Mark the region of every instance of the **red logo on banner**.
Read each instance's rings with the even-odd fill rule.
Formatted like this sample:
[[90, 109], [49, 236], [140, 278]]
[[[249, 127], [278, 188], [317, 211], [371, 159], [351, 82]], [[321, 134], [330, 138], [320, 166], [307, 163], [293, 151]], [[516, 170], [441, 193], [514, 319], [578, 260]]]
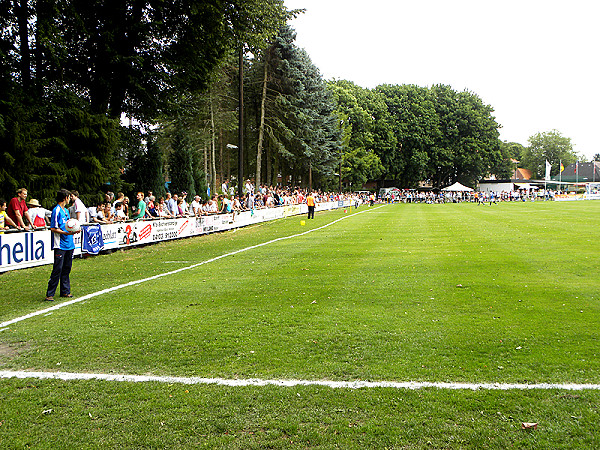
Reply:
[[127, 225], [125, 230], [126, 234], [126, 243], [128, 246], [131, 242], [131, 237], [132, 229], [130, 225]]
[[150, 223], [149, 222], [140, 232], [140, 240], [142, 240], [147, 238], [150, 236], [152, 228]]
[[186, 220], [181, 226], [178, 231], [178, 235], [181, 235], [185, 229], [188, 225], [188, 220]]

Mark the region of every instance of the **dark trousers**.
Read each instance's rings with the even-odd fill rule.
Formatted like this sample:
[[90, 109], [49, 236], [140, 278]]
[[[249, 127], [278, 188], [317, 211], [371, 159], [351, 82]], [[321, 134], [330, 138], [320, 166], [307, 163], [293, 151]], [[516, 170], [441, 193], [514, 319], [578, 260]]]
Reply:
[[53, 269], [48, 283], [47, 294], [46, 292], [47, 297], [53, 297], [60, 281], [60, 295], [66, 295], [70, 294], [70, 271], [71, 273], [73, 254], [74, 250], [66, 250], [54, 249], [54, 258]]
[[315, 206], [308, 206], [308, 219], [314, 219]]

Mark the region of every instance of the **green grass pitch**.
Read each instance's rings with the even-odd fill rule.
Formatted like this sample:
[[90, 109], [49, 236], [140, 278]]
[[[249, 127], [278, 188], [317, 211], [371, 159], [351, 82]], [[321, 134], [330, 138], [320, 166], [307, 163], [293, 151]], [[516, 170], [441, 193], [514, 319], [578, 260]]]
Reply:
[[[293, 217], [233, 231], [150, 246], [75, 261], [71, 281], [76, 297], [191, 266], [243, 248], [247, 250], [186, 270], [106, 293], [5, 327], [0, 332], [0, 371], [21, 371], [277, 380], [553, 384], [600, 384], [600, 243], [600, 202], [563, 202], [424, 205], [398, 204], [317, 213], [315, 220]], [[227, 386], [199, 384], [0, 378], [0, 448], [599, 448], [600, 391], [596, 389], [503, 390], [359, 388], [336, 389], [326, 386]], [[0, 323], [52, 306], [42, 301], [50, 270], [48, 266], [1, 274]], [[521, 430], [521, 422], [538, 422], [537, 429]]]

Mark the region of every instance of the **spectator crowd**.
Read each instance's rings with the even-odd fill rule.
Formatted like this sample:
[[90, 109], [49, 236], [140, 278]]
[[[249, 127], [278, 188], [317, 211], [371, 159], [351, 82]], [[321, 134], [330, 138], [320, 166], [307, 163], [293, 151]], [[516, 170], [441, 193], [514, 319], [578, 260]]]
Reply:
[[[253, 211], [258, 209], [292, 205], [306, 204], [311, 192], [316, 204], [324, 202], [350, 201], [355, 207], [367, 203], [372, 205], [376, 202], [393, 203], [397, 202], [412, 203], [455, 203], [460, 202], [495, 203], [501, 201], [532, 201], [540, 198], [552, 200], [557, 192], [520, 190], [499, 192], [421, 192], [413, 190], [402, 190], [379, 197], [372, 193], [334, 193], [287, 187], [261, 185], [257, 187], [249, 179], [244, 185], [244, 193], [241, 197], [231, 192], [224, 183], [221, 194], [214, 194], [204, 201], [197, 194], [190, 202], [186, 192], [178, 193], [167, 192], [165, 196], [157, 197], [150, 191], [146, 193], [137, 192], [135, 201], [131, 202], [122, 192], [115, 194], [109, 191], [104, 195], [104, 199], [86, 208], [77, 191], [71, 191], [73, 203], [69, 208], [70, 217], [75, 218], [82, 224], [106, 224], [138, 220], [145, 220], [186, 217], [197, 217], [227, 213], [235, 215], [243, 211]], [[0, 199], [0, 233], [7, 231], [27, 231], [39, 229], [45, 229], [49, 226], [51, 211], [42, 207], [37, 199], [33, 198], [27, 201], [28, 191], [24, 187], [16, 191], [16, 196], [7, 203], [4, 199]]]
[[561, 193], [553, 190], [515, 189], [517, 190], [496, 192], [492, 191], [488, 192], [482, 191], [440, 191], [438, 192], [430, 191], [403, 190], [385, 194], [382, 199], [388, 203], [400, 202], [407, 203], [457, 203], [466, 202], [485, 203], [489, 202], [496, 203], [503, 201], [534, 201], [538, 199], [553, 200], [556, 195]]
[[[71, 218], [76, 218], [81, 224], [106, 224], [138, 220], [145, 220], [186, 217], [197, 217], [227, 213], [235, 215], [243, 211], [251, 211], [259, 209], [306, 203], [307, 196], [312, 192], [316, 203], [354, 199], [353, 203], [358, 202], [358, 197], [351, 194], [328, 193], [297, 188], [265, 186], [261, 185], [257, 188], [248, 180], [245, 185], [245, 193], [241, 196], [227, 192], [226, 186], [223, 187], [224, 192], [203, 200], [197, 194], [190, 202], [186, 192], [178, 193], [167, 192], [165, 196], [156, 198], [151, 190], [146, 193], [138, 192], [133, 202], [121, 192], [115, 194], [109, 191], [104, 195], [104, 199], [86, 208], [77, 191], [71, 191], [73, 203], [68, 209]], [[37, 198], [26, 201], [28, 193], [26, 189], [19, 189], [16, 196], [8, 203], [0, 198], [0, 230], [27, 231], [48, 228], [51, 212], [41, 207]]]

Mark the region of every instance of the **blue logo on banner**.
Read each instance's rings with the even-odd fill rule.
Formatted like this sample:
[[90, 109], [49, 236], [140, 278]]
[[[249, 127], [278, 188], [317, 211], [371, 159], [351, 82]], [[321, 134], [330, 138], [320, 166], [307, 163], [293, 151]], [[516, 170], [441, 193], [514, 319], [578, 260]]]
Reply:
[[29, 233], [20, 233], [16, 235], [18, 240], [11, 240], [7, 243], [2, 243], [2, 235], [0, 235], [0, 265], [7, 265], [16, 264], [44, 259], [45, 253], [44, 243], [41, 239], [34, 242], [34, 233], [27, 232]]

